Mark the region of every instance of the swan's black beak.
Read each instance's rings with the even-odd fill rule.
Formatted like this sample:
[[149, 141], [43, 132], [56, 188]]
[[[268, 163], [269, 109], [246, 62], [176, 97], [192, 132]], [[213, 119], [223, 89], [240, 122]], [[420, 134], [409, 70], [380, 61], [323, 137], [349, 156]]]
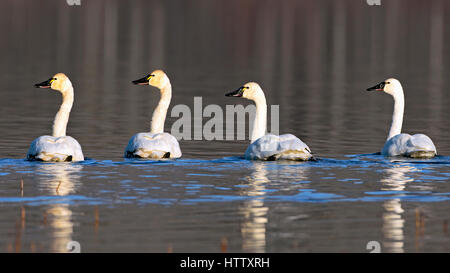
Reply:
[[140, 79], [132, 81], [133, 84], [140, 85], [149, 85], [149, 82], [152, 76], [150, 74]]
[[367, 91], [384, 91], [385, 82], [382, 82], [372, 87], [368, 88], [367, 87]]
[[225, 94], [225, 96], [232, 97], [241, 97], [243, 96], [244, 88], [243, 86], [238, 89], [232, 92]]
[[39, 83], [35, 84], [34, 86], [37, 88], [50, 88], [52, 83], [55, 79], [54, 78], [50, 78], [49, 80]]

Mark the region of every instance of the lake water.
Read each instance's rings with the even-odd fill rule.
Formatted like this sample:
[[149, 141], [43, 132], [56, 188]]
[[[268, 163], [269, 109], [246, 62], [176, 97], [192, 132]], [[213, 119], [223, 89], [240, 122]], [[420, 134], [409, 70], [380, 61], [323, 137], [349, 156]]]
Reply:
[[[382, 252], [449, 252], [450, 166], [450, 76], [450, 28], [450, 4], [446, 1], [382, 1], [382, 6], [368, 6], [365, 1], [237, 1], [81, 1], [81, 6], [68, 6], [65, 1], [4, 0], [0, 2], [0, 201], [0, 252], [66, 252], [69, 241], [78, 241], [83, 252], [365, 252], [368, 241], [379, 241]], [[176, 160], [148, 161], [122, 159], [123, 151], [132, 134], [149, 130], [151, 114], [160, 96], [155, 88], [133, 86], [130, 82], [158, 68], [165, 69], [173, 85], [172, 105], [184, 104], [193, 107], [194, 96], [201, 97], [203, 105], [250, 104], [246, 100], [224, 97], [226, 93], [249, 81], [260, 82], [269, 105], [280, 105], [280, 133], [293, 133], [307, 143], [319, 160], [311, 162], [252, 162], [242, 158], [249, 141], [180, 140], [183, 158]], [[57, 72], [65, 72], [75, 87], [75, 101], [67, 131], [80, 142], [87, 160], [79, 163], [38, 163], [24, 161], [31, 140], [49, 133], [61, 98], [57, 92], [34, 88], [33, 84], [47, 79]], [[432, 138], [440, 155], [432, 160], [413, 160], [401, 158], [386, 158], [378, 154], [386, 138], [392, 114], [393, 101], [389, 95], [364, 90], [389, 77], [395, 77], [402, 81], [406, 97], [404, 133], [425, 133]], [[168, 116], [165, 127], [168, 132], [177, 118]]]

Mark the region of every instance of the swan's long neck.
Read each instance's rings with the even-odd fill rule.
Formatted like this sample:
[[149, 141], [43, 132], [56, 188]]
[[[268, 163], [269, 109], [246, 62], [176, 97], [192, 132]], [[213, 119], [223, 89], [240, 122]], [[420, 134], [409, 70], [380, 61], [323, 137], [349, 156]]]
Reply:
[[70, 84], [66, 89], [61, 91], [62, 95], [62, 103], [59, 110], [56, 115], [54, 120], [53, 127], [53, 136], [56, 137], [66, 136], [66, 131], [67, 125], [69, 118], [70, 112], [73, 104], [74, 98], [74, 93], [73, 88]]
[[401, 133], [402, 125], [403, 121], [404, 109], [405, 104], [404, 99], [404, 95], [402, 87], [399, 87], [396, 91], [393, 96], [394, 98], [394, 110], [392, 119], [392, 123], [389, 131], [388, 140], [394, 136]]
[[251, 139], [251, 143], [252, 143], [258, 139], [266, 134], [267, 118], [267, 107], [266, 100], [263, 94], [261, 95], [263, 96], [259, 96], [255, 99], [254, 99], [256, 106], [256, 112]]
[[161, 88], [161, 97], [158, 104], [153, 113], [151, 124], [151, 133], [163, 133], [164, 131], [164, 125], [166, 117], [167, 112], [170, 104], [172, 93], [171, 83], [167, 83], [164, 87]]

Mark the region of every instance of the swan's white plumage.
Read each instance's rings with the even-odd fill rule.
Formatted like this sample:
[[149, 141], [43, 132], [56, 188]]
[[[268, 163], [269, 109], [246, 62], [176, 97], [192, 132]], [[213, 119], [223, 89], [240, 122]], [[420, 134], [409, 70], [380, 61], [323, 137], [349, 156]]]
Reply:
[[259, 85], [254, 82], [250, 82], [233, 92], [226, 94], [226, 96], [242, 97], [254, 101], [256, 106], [256, 113], [252, 131], [251, 142], [245, 153], [245, 158], [251, 160], [275, 160], [282, 159], [289, 160], [306, 161], [312, 159], [313, 157], [308, 146], [298, 138], [292, 134], [276, 135], [266, 133], [267, 119], [267, 106], [264, 93]]
[[55, 117], [52, 136], [47, 136], [47, 135], [39, 137], [31, 143], [27, 156], [27, 160], [54, 161], [58, 162], [63, 161], [84, 161], [84, 156], [80, 144], [72, 137], [66, 135], [66, 129], [74, 99], [74, 92], [72, 84], [68, 77], [62, 73], [58, 73], [49, 80], [34, 86], [41, 88], [49, 88], [58, 91], [62, 94], [62, 103], [58, 112]]
[[397, 156], [420, 157], [427, 157], [436, 155], [437, 153], [435, 146], [431, 139], [427, 136], [423, 134], [416, 134], [412, 136], [408, 134], [403, 133], [394, 136], [387, 141], [386, 142], [382, 150], [382, 155], [389, 156]]
[[179, 158], [182, 154], [177, 140], [175, 137], [168, 133], [163, 132], [165, 120], [168, 108], [170, 104], [172, 91], [170, 80], [164, 72], [160, 70], [155, 70], [150, 75], [138, 80], [132, 82], [141, 85], [151, 85], [160, 89], [161, 95], [159, 102], [152, 115], [151, 132], [139, 133], [133, 136], [129, 141], [124, 153], [124, 156], [128, 158], [149, 158], [153, 159], [166, 158]]
[[[166, 133], [138, 133], [131, 138], [125, 150], [124, 156], [127, 157], [153, 158], [154, 159], [167, 157], [172, 158], [179, 158], [182, 154], [180, 149], [179, 144], [176, 138], [170, 134]], [[168, 156], [167, 153], [171, 153]]]
[[52, 136], [40, 136], [31, 143], [27, 156], [27, 159], [32, 160], [50, 161], [54, 161], [58, 162], [67, 161], [69, 156], [71, 156], [71, 161], [84, 161], [84, 156], [80, 144], [73, 138], [69, 136], [54, 137]]
[[437, 150], [432, 140], [427, 136], [423, 134], [418, 134], [412, 135], [401, 133], [402, 128], [405, 102], [403, 88], [400, 82], [397, 79], [391, 78], [375, 86], [367, 89], [369, 91], [375, 90], [378, 91], [382, 91], [392, 96], [394, 100], [394, 108], [391, 125], [387, 139], [381, 153], [386, 156], [402, 156], [411, 157], [430, 158], [437, 155]]
[[275, 160], [279, 159], [294, 160], [301, 160], [305, 161], [311, 159], [312, 157], [311, 151], [307, 145], [298, 138], [291, 134], [284, 134], [279, 136], [271, 134], [267, 134], [258, 139], [249, 145], [245, 153], [245, 158], [251, 160]]

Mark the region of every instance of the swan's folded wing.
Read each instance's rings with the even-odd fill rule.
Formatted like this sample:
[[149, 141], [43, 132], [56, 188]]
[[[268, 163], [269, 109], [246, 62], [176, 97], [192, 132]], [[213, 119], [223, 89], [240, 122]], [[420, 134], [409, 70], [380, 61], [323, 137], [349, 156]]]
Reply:
[[171, 158], [176, 158], [181, 157], [182, 154], [180, 149], [179, 144], [175, 137], [170, 134], [166, 133], [138, 133], [131, 138], [126, 148], [125, 153], [125, 157], [130, 157], [130, 154], [141, 157], [148, 157], [153, 154], [153, 157], [163, 158], [165, 154], [170, 153], [169, 156]]
[[280, 149], [281, 159], [300, 160], [309, 160], [312, 156], [310, 148], [302, 141], [297, 137], [291, 134], [280, 135]]
[[436, 148], [432, 140], [427, 136], [423, 134], [416, 134], [412, 136], [411, 137], [407, 143], [407, 152], [409, 153], [419, 151], [428, 152], [432, 152], [437, 153]]
[[412, 135], [402, 133], [394, 136], [387, 141], [383, 147], [382, 154], [386, 156], [410, 156], [418, 152], [430, 152], [436, 154], [436, 149], [432, 141], [428, 136], [421, 134]]
[[411, 135], [402, 133], [404, 134], [398, 134], [386, 141], [382, 151], [382, 154], [386, 156], [398, 156], [403, 155], [406, 153], [407, 149], [407, 144], [411, 137]]
[[70, 159], [69, 161], [84, 161], [84, 156], [80, 144], [73, 138], [69, 136], [58, 137], [48, 136], [41, 136], [33, 141], [29, 149], [27, 156], [28, 159], [36, 159], [46, 161], [64, 161]]
[[308, 160], [312, 156], [309, 147], [298, 138], [291, 134], [286, 134], [278, 136], [271, 134], [267, 134], [250, 144], [246, 151], [245, 156], [248, 159], [260, 159], [265, 160], [273, 158], [276, 159]]
[[309, 147], [302, 141], [297, 137], [291, 134], [284, 134], [279, 136], [280, 140], [280, 149], [283, 150], [292, 150], [303, 151], [307, 152], [311, 154], [311, 151]]
[[257, 159], [265, 159], [279, 153], [280, 149], [280, 140], [279, 136], [269, 134], [263, 136], [252, 143], [248, 147], [245, 153], [245, 158], [252, 160]]

